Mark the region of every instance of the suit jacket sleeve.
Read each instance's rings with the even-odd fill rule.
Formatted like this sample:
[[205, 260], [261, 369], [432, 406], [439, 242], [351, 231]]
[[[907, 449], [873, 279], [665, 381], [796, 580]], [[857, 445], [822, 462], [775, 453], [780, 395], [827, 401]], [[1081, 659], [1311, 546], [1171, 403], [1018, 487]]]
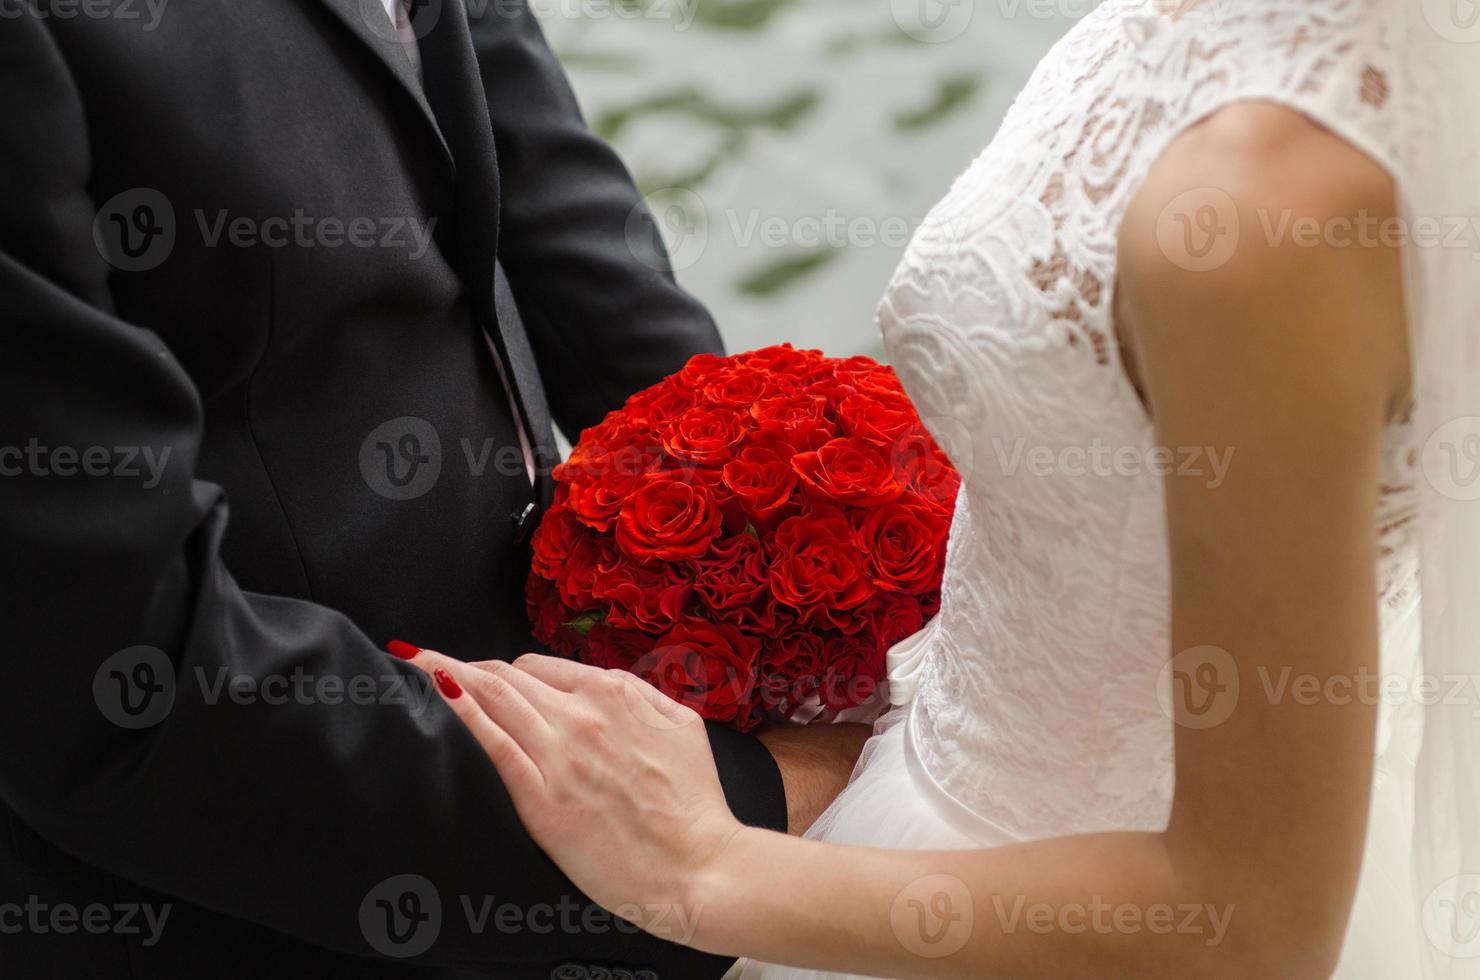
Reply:
[[[420, 959], [433, 963], [508, 964], [549, 971], [551, 961], [578, 959], [656, 969], [664, 976], [718, 976], [720, 962], [640, 934], [611, 929], [540, 935], [474, 928], [460, 900], [490, 895], [525, 908], [585, 901], [524, 833], [502, 786], [475, 741], [414, 670], [382, 653], [343, 615], [311, 603], [243, 592], [218, 557], [228, 507], [221, 488], [193, 478], [202, 432], [202, 406], [194, 385], [158, 337], [113, 314], [108, 269], [93, 242], [86, 121], [66, 64], [41, 20], [23, 16], [0, 30], [0, 82], [16, 107], [0, 119], [0, 424], [0, 610], [9, 652], [1, 659], [0, 795], [19, 817], [52, 843], [94, 865], [172, 895], [336, 950], [373, 955], [362, 911], [373, 890], [396, 875], [417, 875], [441, 897], [440, 935]], [[263, 697], [238, 705], [227, 693], [237, 680], [297, 676], [315, 679], [404, 678], [401, 704]], [[106, 662], [139, 644], [158, 649], [164, 668], [146, 678], [173, 700], [157, 723], [138, 729], [120, 723]], [[63, 460], [94, 448], [170, 453], [158, 484], [121, 475], [87, 476]], [[49, 449], [39, 466], [24, 450]]]
[[702, 304], [675, 284], [663, 242], [636, 186], [613, 150], [587, 128], [563, 72], [526, 3], [516, 1], [486, 5], [470, 20], [497, 144], [501, 190], [500, 257], [506, 268], [543, 377], [554, 420], [572, 440], [635, 392], [678, 370], [692, 354], [722, 351], [719, 334]]

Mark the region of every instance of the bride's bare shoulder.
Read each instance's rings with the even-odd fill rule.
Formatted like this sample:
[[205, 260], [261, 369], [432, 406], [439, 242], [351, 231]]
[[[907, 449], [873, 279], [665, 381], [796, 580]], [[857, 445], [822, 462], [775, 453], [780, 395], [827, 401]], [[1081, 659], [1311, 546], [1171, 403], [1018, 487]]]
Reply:
[[[1394, 180], [1383, 166], [1342, 137], [1300, 113], [1272, 103], [1246, 102], [1229, 106], [1187, 129], [1169, 144], [1150, 169], [1127, 210], [1120, 231], [1120, 255], [1130, 273], [1169, 261], [1192, 272], [1213, 272], [1266, 258], [1272, 253], [1294, 248], [1315, 251], [1320, 244], [1340, 246], [1341, 229], [1326, 228], [1314, 236], [1311, 219], [1343, 226], [1343, 219], [1367, 218], [1378, 224], [1397, 216]], [[1383, 245], [1380, 234], [1372, 242]]]
[[1365, 356], [1371, 363], [1349, 367], [1381, 373], [1395, 403], [1405, 397], [1408, 368], [1402, 294], [1401, 232], [1394, 180], [1383, 166], [1345, 139], [1302, 114], [1271, 103], [1249, 102], [1227, 107], [1181, 134], [1161, 154], [1127, 208], [1118, 237], [1119, 267], [1117, 314], [1124, 339], [1137, 355], [1177, 349], [1188, 343], [1272, 350], [1291, 357], [1298, 351], [1316, 358]]

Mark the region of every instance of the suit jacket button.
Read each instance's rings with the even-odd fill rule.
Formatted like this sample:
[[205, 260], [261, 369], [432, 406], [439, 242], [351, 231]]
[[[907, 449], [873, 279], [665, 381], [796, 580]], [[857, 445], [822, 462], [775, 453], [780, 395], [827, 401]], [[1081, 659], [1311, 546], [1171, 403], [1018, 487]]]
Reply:
[[522, 544], [529, 540], [532, 535], [536, 525], [535, 517], [538, 512], [537, 504], [531, 502], [522, 509], [511, 514], [511, 520], [514, 526], [514, 536], [516, 544]]

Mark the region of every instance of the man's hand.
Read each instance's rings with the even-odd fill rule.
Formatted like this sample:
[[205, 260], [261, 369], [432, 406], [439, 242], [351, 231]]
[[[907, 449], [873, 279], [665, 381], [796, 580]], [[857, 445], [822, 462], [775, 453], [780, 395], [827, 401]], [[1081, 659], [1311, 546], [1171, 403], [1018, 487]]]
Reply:
[[872, 734], [872, 726], [852, 723], [820, 724], [807, 726], [784, 724], [766, 727], [755, 734], [772, 754], [780, 768], [786, 795], [789, 834], [803, 835], [847, 784], [865, 743]]

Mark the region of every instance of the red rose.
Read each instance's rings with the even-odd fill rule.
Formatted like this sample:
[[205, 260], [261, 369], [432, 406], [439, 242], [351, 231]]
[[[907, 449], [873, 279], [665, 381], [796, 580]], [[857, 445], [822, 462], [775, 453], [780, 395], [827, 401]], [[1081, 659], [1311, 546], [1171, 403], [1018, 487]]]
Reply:
[[766, 706], [785, 717], [816, 694], [826, 652], [826, 642], [821, 634], [808, 630], [790, 630], [766, 645], [762, 660], [759, 694]]
[[805, 374], [814, 366], [825, 363], [825, 359], [818, 350], [799, 350], [787, 343], [739, 355], [741, 363], [763, 369], [781, 376], [799, 377]]
[[584, 610], [597, 605], [593, 590], [599, 569], [618, 560], [617, 550], [611, 538], [588, 532], [576, 540], [556, 579], [562, 599], [570, 608]]
[[691, 575], [675, 565], [660, 562], [640, 563], [619, 559], [597, 570], [593, 578], [592, 593], [596, 600], [609, 604], [608, 620], [614, 627], [659, 633], [669, 628], [682, 617], [693, 591]]
[[699, 567], [699, 575], [695, 583], [695, 597], [707, 614], [748, 631], [770, 635], [785, 624], [786, 617], [781, 615], [770, 589], [768, 563], [763, 544], [751, 534], [741, 533], [717, 543]]
[[801, 611], [804, 621], [812, 625], [856, 629], [861, 625], [851, 613], [870, 599], [876, 590], [868, 578], [865, 556], [860, 552], [847, 519], [839, 515], [809, 514], [787, 519], [779, 526], [772, 536], [771, 586], [778, 600]]
[[696, 393], [693, 388], [670, 379], [652, 388], [634, 395], [628, 400], [623, 409], [629, 428], [636, 431], [653, 430], [661, 427], [693, 406], [696, 401]]
[[869, 624], [869, 635], [873, 638], [880, 653], [884, 654], [896, 644], [920, 631], [923, 627], [927, 617], [919, 597], [888, 593], [880, 593], [867, 607], [864, 614]]
[[946, 456], [926, 431], [914, 431], [900, 438], [893, 451], [892, 466], [898, 481], [923, 502], [949, 518], [953, 514], [957, 495], [960, 487], [960, 476]]
[[922, 597], [920, 603], [921, 614], [927, 621], [939, 613], [942, 605], [942, 598], [940, 590], [935, 590]]
[[554, 505], [544, 514], [533, 538], [533, 569], [546, 579], [557, 581], [563, 576], [563, 568], [579, 541], [589, 533], [568, 506]]
[[909, 398], [892, 367], [880, 367], [865, 375], [855, 376], [856, 386], [860, 394], [884, 399], [899, 398], [909, 401]]
[[732, 363], [730, 358], [710, 353], [702, 353], [693, 356], [672, 380], [678, 384], [691, 389], [701, 389], [706, 382], [715, 375], [729, 368]]
[[858, 706], [870, 699], [885, 675], [885, 659], [872, 638], [866, 634], [855, 636], [842, 636], [829, 639], [822, 659], [823, 664], [816, 693], [825, 709], [839, 711]]
[[625, 411], [620, 409], [608, 413], [599, 424], [582, 430], [580, 437], [569, 458], [571, 462], [578, 461], [583, 453], [591, 449], [603, 450], [608, 443], [616, 441], [623, 441], [631, 437], [631, 420]]
[[735, 410], [727, 407], [696, 407], [687, 411], [668, 425], [663, 441], [664, 448], [670, 455], [679, 460], [703, 465], [719, 463], [733, 456], [733, 448], [744, 436], [747, 428]]
[[839, 414], [849, 434], [882, 449], [888, 449], [895, 445], [899, 438], [919, 424], [918, 416], [910, 402], [902, 397], [893, 395], [855, 394], [844, 398], [839, 409]]
[[725, 485], [740, 500], [747, 515], [759, 525], [767, 525], [776, 517], [791, 508], [793, 492], [797, 486], [798, 478], [790, 463], [792, 452], [789, 446], [781, 442], [755, 444], [745, 447], [734, 460], [725, 465], [722, 472]]
[[831, 376], [840, 383], [855, 386], [866, 382], [885, 371], [875, 360], [863, 355], [855, 355], [847, 358], [834, 360], [826, 364]]
[[655, 446], [644, 443], [593, 447], [562, 465], [555, 473], [557, 480], [570, 481], [560, 485], [570, 487], [565, 502], [581, 522], [598, 531], [608, 532], [623, 503], [647, 474], [659, 470], [662, 459], [661, 451]]
[[572, 629], [561, 629], [548, 645], [551, 653], [558, 656], [583, 662], [588, 662], [588, 642], [584, 635]]
[[805, 483], [825, 499], [858, 507], [876, 506], [897, 498], [903, 491], [886, 459], [876, 450], [859, 441], [840, 437], [829, 442], [814, 452], [800, 453], [792, 458], [792, 466]]
[[686, 480], [705, 487], [711, 500], [722, 516], [722, 537], [744, 531], [751, 522], [741, 500], [724, 481], [722, 469], [714, 467], [692, 467], [678, 471]]
[[703, 390], [703, 398], [710, 403], [748, 411], [750, 406], [759, 399], [775, 392], [778, 387], [777, 376], [768, 370], [749, 365], [737, 364], [716, 373], [709, 378]]
[[721, 530], [721, 514], [703, 483], [685, 481], [681, 474], [662, 472], [648, 475], [622, 506], [616, 525], [616, 540], [625, 553], [640, 560], [670, 561], [701, 557]]
[[769, 588], [769, 572], [763, 546], [757, 538], [744, 533], [716, 542], [702, 565], [693, 586], [697, 596], [711, 610], [733, 609], [748, 605], [765, 595]]
[[698, 620], [689, 620], [677, 625], [657, 641], [652, 651], [637, 662], [633, 670], [665, 694], [709, 719], [748, 727], [753, 716], [752, 708], [760, 641], [727, 624], [713, 624]]
[[526, 588], [526, 608], [531, 624], [531, 633], [539, 642], [548, 646], [564, 623], [574, 615], [574, 611], [564, 605], [554, 582], [532, 571], [528, 578]]
[[772, 635], [789, 628], [796, 623], [795, 614], [779, 604], [769, 590], [751, 603], [736, 607], [712, 610], [712, 614], [719, 620], [730, 623], [746, 631], [762, 635]]
[[874, 583], [882, 589], [896, 592], [917, 593], [940, 587], [947, 525], [936, 513], [926, 508], [896, 502], [877, 507], [864, 514], [859, 527], [859, 543], [867, 555]]
[[837, 428], [826, 414], [827, 401], [810, 392], [777, 396], [760, 400], [752, 405], [750, 411], [760, 430], [769, 436], [783, 440], [798, 450], [808, 450], [820, 446], [837, 434]]
[[598, 622], [591, 627], [587, 639], [587, 662], [602, 668], [629, 670], [653, 649], [654, 639], [652, 635], [636, 631], [616, 628], [608, 622]]

